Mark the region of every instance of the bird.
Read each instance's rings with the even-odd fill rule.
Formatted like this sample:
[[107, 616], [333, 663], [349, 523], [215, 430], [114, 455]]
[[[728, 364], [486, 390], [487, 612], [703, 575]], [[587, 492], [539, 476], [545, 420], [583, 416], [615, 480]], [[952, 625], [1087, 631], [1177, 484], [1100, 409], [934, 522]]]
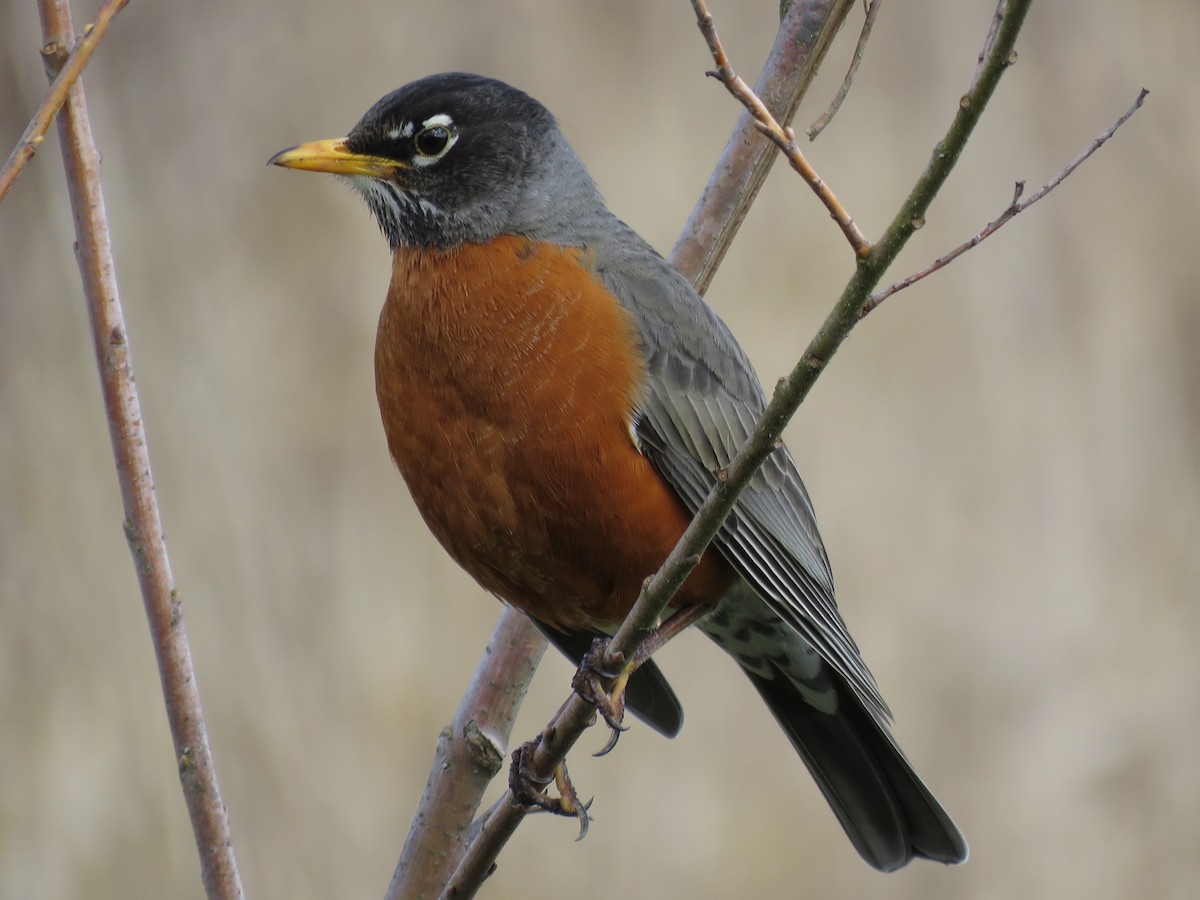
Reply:
[[[448, 554], [487, 591], [527, 614], [558, 648], [578, 663], [595, 638], [613, 634], [765, 410], [765, 393], [744, 349], [687, 280], [609, 208], [549, 109], [520, 89], [485, 76], [453, 71], [421, 78], [385, 95], [341, 138], [303, 143], [274, 155], [270, 165], [340, 175], [364, 198], [393, 254], [390, 281], [378, 325], [374, 356], [377, 401], [389, 450], [425, 523]], [[735, 659], [803, 760], [853, 845], [866, 862], [880, 871], [895, 871], [918, 857], [953, 865], [967, 860], [967, 843], [958, 828], [913, 769], [891, 734], [891, 714], [839, 611], [829, 563], [807, 491], [785, 444], [769, 456], [670, 605], [660, 630], [692, 624]], [[650, 659], [629, 678], [625, 699], [631, 712], [668, 737], [682, 727], [682, 707], [658, 666]]]

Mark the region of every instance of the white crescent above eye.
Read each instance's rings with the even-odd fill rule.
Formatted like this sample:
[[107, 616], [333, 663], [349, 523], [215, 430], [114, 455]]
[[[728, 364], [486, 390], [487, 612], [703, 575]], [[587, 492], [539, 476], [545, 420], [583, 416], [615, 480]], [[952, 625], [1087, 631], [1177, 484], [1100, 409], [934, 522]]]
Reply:
[[448, 152], [458, 139], [458, 133], [450, 116], [446, 114], [436, 114], [423, 121], [421, 127], [413, 137], [415, 152], [412, 161], [414, 165], [421, 167], [434, 164]]

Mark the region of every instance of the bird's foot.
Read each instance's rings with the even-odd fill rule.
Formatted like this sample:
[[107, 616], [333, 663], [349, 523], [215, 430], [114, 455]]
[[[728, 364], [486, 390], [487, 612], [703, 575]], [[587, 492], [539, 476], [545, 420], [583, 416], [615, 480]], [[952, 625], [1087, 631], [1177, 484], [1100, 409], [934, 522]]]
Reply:
[[[526, 806], [557, 815], [578, 818], [580, 828], [577, 840], [582, 840], [588, 832], [590, 821], [589, 810], [591, 802], [581, 803], [576, 790], [569, 776], [565, 762], [560, 762], [550, 777], [535, 774], [532, 769], [532, 756], [540, 742], [540, 737], [521, 745], [513, 754], [509, 777], [509, 786], [516, 800]], [[555, 784], [559, 796], [549, 796], [545, 790], [551, 783]]]
[[593, 755], [600, 758], [614, 749], [621, 733], [629, 729], [623, 723], [625, 708], [625, 690], [634, 668], [625, 664], [622, 656], [608, 661], [617, 663], [620, 669], [616, 672], [607, 671], [603, 666], [608, 639], [597, 638], [584, 656], [572, 681], [572, 687], [579, 696], [593, 705], [610, 729], [610, 737], [605, 746]]

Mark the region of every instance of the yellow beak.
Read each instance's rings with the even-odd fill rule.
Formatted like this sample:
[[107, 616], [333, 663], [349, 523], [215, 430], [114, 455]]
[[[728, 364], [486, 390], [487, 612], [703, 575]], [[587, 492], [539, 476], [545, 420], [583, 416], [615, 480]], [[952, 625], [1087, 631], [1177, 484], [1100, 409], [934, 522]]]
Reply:
[[392, 159], [354, 153], [347, 149], [344, 138], [309, 142], [280, 152], [268, 160], [268, 164], [299, 170], [321, 172], [343, 175], [360, 175], [390, 180], [398, 168], [405, 168], [404, 164]]

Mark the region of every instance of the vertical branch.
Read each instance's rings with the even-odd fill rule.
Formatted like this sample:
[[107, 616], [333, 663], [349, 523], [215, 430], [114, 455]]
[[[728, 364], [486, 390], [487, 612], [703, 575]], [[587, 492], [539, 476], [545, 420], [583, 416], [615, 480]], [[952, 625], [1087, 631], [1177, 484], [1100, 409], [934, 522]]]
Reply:
[[[154, 491], [139, 400], [134, 383], [132, 360], [118, 291], [101, 182], [99, 155], [92, 136], [82, 86], [78, 81], [71, 87], [57, 123], [76, 231], [76, 253], [88, 309], [105, 408], [125, 513], [125, 530], [133, 558], [154, 645], [181, 782], [200, 857], [203, 882], [208, 897], [233, 900], [243, 896], [225, 809], [220, 797], [182, 617], [181, 603], [173, 582]], [[75, 42], [68, 0], [38, 0], [46, 46], [55, 50], [45, 53], [49, 69], [60, 69], [67, 49]]]

